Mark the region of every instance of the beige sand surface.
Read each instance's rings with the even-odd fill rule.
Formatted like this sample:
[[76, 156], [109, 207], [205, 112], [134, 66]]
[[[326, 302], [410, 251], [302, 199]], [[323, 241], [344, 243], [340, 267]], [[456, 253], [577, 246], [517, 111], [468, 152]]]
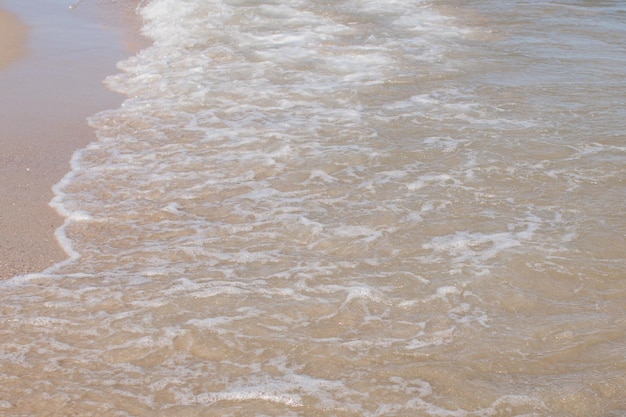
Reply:
[[26, 54], [27, 46], [27, 36], [28, 28], [14, 14], [0, 9], [0, 70], [9, 66], [10, 64]]
[[[53, 196], [51, 187], [69, 171], [69, 161], [73, 152], [96, 138], [88, 124], [85, 118], [103, 109], [117, 107], [124, 98], [106, 90], [101, 82], [105, 76], [116, 72], [115, 63], [146, 45], [147, 41], [139, 36], [140, 21], [133, 11], [140, 0], [129, 0], [121, 5], [115, 0], [84, 0], [71, 9], [59, 5], [58, 18], [44, 7], [34, 7], [39, 0], [30, 0], [27, 5], [19, 6], [19, 2], [9, 3], [13, 5], [13, 14], [0, 10], [0, 47], [10, 44], [0, 61], [6, 63], [0, 69], [0, 194], [0, 279], [23, 273], [39, 271], [67, 257], [54, 237], [54, 231], [64, 221], [48, 204]], [[74, 36], [72, 22], [80, 22], [80, 36]], [[16, 7], [29, 8], [25, 19]], [[21, 18], [25, 25], [20, 23], [16, 16]]]

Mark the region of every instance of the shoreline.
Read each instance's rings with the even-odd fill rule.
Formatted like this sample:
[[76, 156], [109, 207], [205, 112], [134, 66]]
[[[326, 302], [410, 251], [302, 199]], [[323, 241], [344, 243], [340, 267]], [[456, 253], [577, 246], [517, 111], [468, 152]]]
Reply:
[[69, 10], [67, 6], [51, 5], [42, 0], [34, 8], [32, 3], [25, 5], [16, 0], [3, 2], [0, 14], [2, 21], [11, 21], [0, 34], [1, 38], [21, 47], [11, 48], [11, 54], [4, 54], [7, 65], [0, 67], [0, 89], [3, 93], [0, 103], [0, 214], [0, 279], [43, 270], [68, 258], [54, 236], [55, 230], [62, 225], [64, 220], [49, 204], [53, 197], [52, 186], [70, 171], [70, 159], [73, 153], [96, 139], [94, 130], [87, 125], [87, 117], [106, 109], [118, 107], [126, 97], [107, 90], [103, 83], [104, 78], [119, 71], [115, 64], [150, 44], [140, 34], [141, 20], [134, 10], [141, 0], [134, 0], [121, 5], [113, 1], [85, 0]]

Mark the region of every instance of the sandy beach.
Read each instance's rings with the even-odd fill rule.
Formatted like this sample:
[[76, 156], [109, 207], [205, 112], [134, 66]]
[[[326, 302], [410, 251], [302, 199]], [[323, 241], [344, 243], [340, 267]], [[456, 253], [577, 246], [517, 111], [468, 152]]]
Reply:
[[136, 52], [148, 43], [139, 35], [140, 21], [135, 12], [138, 0], [121, 3], [99, 0], [85, 0], [70, 6], [41, 0], [26, 4], [11, 0], [1, 3], [4, 10], [0, 10], [0, 151], [0, 269], [0, 279], [41, 270], [64, 259], [66, 255], [54, 237], [54, 230], [64, 221], [48, 204], [53, 196], [51, 187], [69, 171], [69, 161], [73, 152], [96, 138], [87, 122], [86, 118], [101, 110], [117, 107], [124, 98], [105, 89], [101, 81], [108, 75], [117, 72], [115, 64], [120, 60]]

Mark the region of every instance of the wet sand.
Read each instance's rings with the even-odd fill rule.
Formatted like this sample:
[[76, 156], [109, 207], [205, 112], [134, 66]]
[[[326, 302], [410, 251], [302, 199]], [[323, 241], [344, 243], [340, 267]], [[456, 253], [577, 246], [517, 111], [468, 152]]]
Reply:
[[18, 17], [14, 14], [0, 9], [0, 70], [9, 66], [15, 61], [19, 59], [26, 54], [27, 48], [27, 39], [28, 27], [21, 22]]
[[140, 21], [133, 11], [140, 0], [133, 0], [120, 4], [112, 0], [83, 0], [71, 8], [45, 0], [34, 0], [27, 3], [9, 0], [2, 3], [7, 10], [0, 10], [0, 138], [0, 280], [18, 274], [40, 271], [67, 257], [54, 237], [54, 230], [64, 221], [48, 204], [53, 196], [51, 187], [69, 171], [69, 163], [72, 153], [96, 138], [88, 124], [86, 118], [101, 110], [119, 106], [124, 98], [105, 89], [101, 81], [108, 75], [117, 72], [115, 63], [147, 45], [147, 41], [139, 35]]

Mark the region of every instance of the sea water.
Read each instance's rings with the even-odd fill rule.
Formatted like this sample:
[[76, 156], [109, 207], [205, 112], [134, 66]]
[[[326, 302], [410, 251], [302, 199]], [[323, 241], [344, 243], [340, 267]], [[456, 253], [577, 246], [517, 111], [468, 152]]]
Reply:
[[106, 79], [106, 86], [129, 97], [120, 108], [96, 114], [89, 120], [100, 140], [73, 154], [71, 171], [56, 187], [52, 204], [67, 220], [56, 233], [70, 259], [39, 274], [18, 277], [0, 284], [0, 416], [481, 416], [622, 417], [626, 415], [626, 172], [626, 5], [620, 1], [471, 1], [153, 0], [139, 8], [153, 45], [119, 65], [121, 72]]

